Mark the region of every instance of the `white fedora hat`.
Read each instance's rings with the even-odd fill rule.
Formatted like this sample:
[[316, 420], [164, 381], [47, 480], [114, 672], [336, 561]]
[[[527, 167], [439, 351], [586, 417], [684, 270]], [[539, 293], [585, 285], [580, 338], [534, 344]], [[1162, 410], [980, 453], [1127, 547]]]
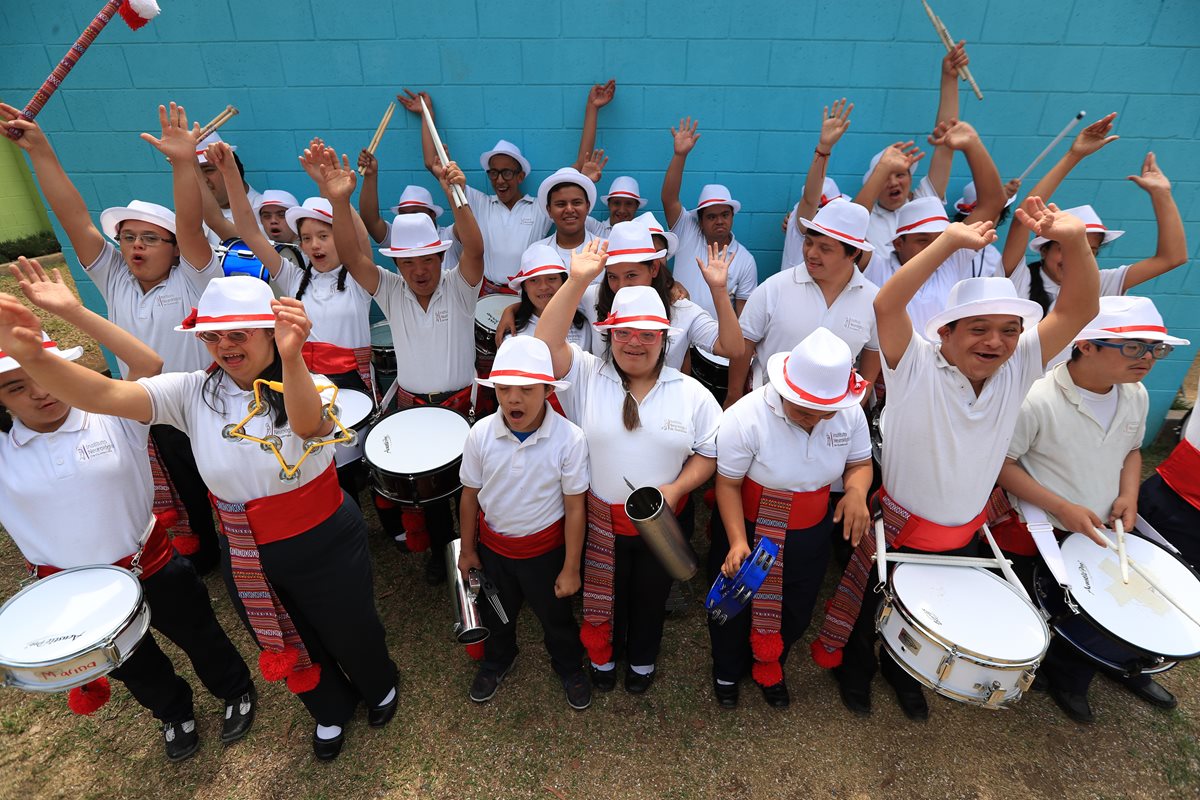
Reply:
[[476, 378], [479, 384], [486, 387], [503, 386], [524, 386], [538, 384], [548, 385], [558, 389], [567, 389], [570, 385], [569, 381], [555, 380], [553, 373], [553, 365], [551, 353], [546, 343], [534, 336], [511, 336], [503, 341], [497, 351], [491, 371], [487, 378]]
[[236, 275], [212, 279], [205, 288], [197, 306], [174, 330], [181, 332], [190, 332], [255, 328], [274, 328], [275, 316], [270, 306], [274, 295], [269, 285], [264, 281], [245, 275]]
[[299, 222], [304, 219], [312, 219], [332, 225], [333, 221], [331, 202], [321, 197], [309, 197], [300, 205], [287, 209], [285, 215], [287, 225], [295, 234], [299, 235]]
[[[1083, 221], [1087, 233], [1103, 233], [1102, 245], [1107, 244], [1123, 235], [1126, 231], [1120, 230], [1109, 230], [1103, 224], [1100, 218], [1091, 205], [1084, 205], [1063, 210], [1064, 212], [1074, 215]], [[1043, 245], [1047, 244], [1050, 240], [1043, 237], [1036, 237], [1030, 242], [1029, 249], [1034, 252], [1038, 252]]]
[[819, 202], [818, 207], [824, 206], [829, 202], [835, 199], [842, 198], [843, 196], [836, 182], [831, 177], [825, 177], [823, 181], [822, 192]]
[[648, 203], [648, 199], [640, 195], [640, 188], [637, 180], [629, 176], [619, 176], [613, 180], [608, 193], [599, 199], [606, 204], [611, 199], [631, 199], [637, 201], [639, 210]]
[[851, 407], [859, 403], [871, 384], [856, 373], [853, 367], [853, 354], [845, 342], [824, 327], [818, 327], [793, 348], [790, 353], [776, 353], [767, 360], [767, 371], [771, 386], [786, 400], [795, 404], [822, 411], [834, 411]]
[[665, 257], [668, 250], [659, 250], [655, 246], [650, 232], [647, 227], [636, 220], [620, 222], [613, 226], [608, 238], [607, 263], [612, 264], [643, 262]]
[[949, 225], [949, 219], [940, 199], [935, 197], [920, 197], [905, 203], [897, 212], [897, 222], [895, 237], [911, 234], [922, 233], [942, 233]]
[[660, 236], [664, 238], [667, 244], [666, 255], [668, 258], [673, 256], [678, 248], [679, 240], [677, 235], [669, 230], [664, 229], [652, 212], [645, 212], [632, 220], [644, 225], [649, 232], [654, 236]]
[[[78, 346], [65, 350], [59, 348], [57, 342], [51, 340], [46, 332], [42, 330], [42, 347], [57, 356], [72, 361], [77, 360], [83, 353], [83, 347]], [[15, 358], [0, 350], [0, 374], [12, 371], [21, 367]]]
[[538, 207], [544, 210], [548, 207], [549, 195], [552, 189], [561, 184], [575, 184], [584, 190], [588, 203], [588, 214], [594, 209], [597, 195], [597, 190], [593, 181], [572, 167], [565, 167], [558, 170], [542, 181], [537, 192], [537, 199]]
[[810, 232], [827, 236], [865, 251], [873, 251], [873, 246], [866, 240], [866, 236], [871, 213], [861, 206], [848, 201], [843, 198], [838, 198], [818, 209], [812, 220], [800, 218], [799, 223]]
[[410, 258], [443, 252], [450, 248], [453, 243], [448, 240], [442, 240], [438, 231], [432, 220], [426, 214], [405, 214], [395, 216], [391, 224], [388, 246], [379, 248], [379, 253], [387, 257], [402, 258]]
[[1133, 339], [1159, 341], [1178, 346], [1190, 344], [1189, 340], [1170, 335], [1161, 316], [1152, 300], [1146, 297], [1125, 295], [1123, 296], [1101, 296], [1099, 313], [1076, 337], [1076, 341], [1102, 339]]
[[692, 210], [698, 212], [707, 207], [721, 205], [729, 205], [735, 214], [739, 212], [741, 208], [740, 202], [732, 198], [730, 192], [726, 186], [719, 184], [706, 184], [701, 189], [697, 206]]
[[138, 200], [132, 200], [128, 206], [111, 207], [104, 210], [100, 216], [101, 227], [105, 235], [117, 242], [118, 226], [123, 222], [132, 220], [150, 223], [165, 228], [173, 234], [176, 234], [176, 221], [174, 212], [164, 206]]
[[519, 271], [514, 275], [508, 277], [508, 286], [519, 293], [521, 284], [526, 280], [536, 275], [551, 274], [555, 273], [568, 274], [568, 269], [557, 250], [545, 244], [536, 243], [531, 245], [523, 252]]
[[[977, 193], [974, 181], [970, 181], [962, 188], [962, 196], [955, 202], [953, 207], [956, 212], [968, 215], [972, 212], [977, 204]], [[1017, 195], [1013, 194], [1005, 203], [1005, 207], [1010, 206], [1016, 199]]]
[[403, 191], [397, 204], [391, 207], [390, 210], [393, 216], [400, 215], [402, 209], [423, 208], [432, 212], [435, 217], [440, 217], [445, 209], [434, 203], [430, 192], [422, 186], [414, 185], [407, 185]]
[[523, 156], [519, 148], [514, 144], [501, 138], [492, 149], [485, 152], [481, 155], [480, 160], [481, 166], [485, 171], [490, 169], [489, 160], [496, 155], [505, 155], [511, 157], [519, 163], [523, 172], [527, 175], [532, 171], [529, 161]]
[[962, 280], [955, 284], [950, 291], [947, 302], [947, 308], [930, 318], [926, 324], [924, 334], [927, 339], [935, 342], [939, 340], [938, 329], [953, 321], [976, 316], [1005, 315], [1021, 317], [1026, 330], [1035, 325], [1043, 318], [1043, 309], [1038, 303], [1017, 296], [1015, 287], [1010, 279], [999, 277], [976, 277]]
[[602, 331], [617, 327], [644, 330], [663, 330], [672, 333], [679, 333], [677, 329], [671, 327], [665, 308], [657, 291], [650, 286], [627, 286], [618, 290], [614, 297], [610, 312], [606, 319], [594, 323], [595, 328]]
[[[863, 176], [862, 183], [865, 185], [881, 159], [884, 150], [881, 150], [872, 157], [870, 161], [867, 169]], [[914, 161], [909, 167], [910, 174], [915, 174], [917, 165]]]
[[297, 198], [289, 192], [281, 190], [269, 189], [261, 193], [253, 204], [253, 210], [257, 213], [265, 206], [272, 205], [281, 207], [285, 210], [299, 206], [300, 204]]
[[[196, 153], [197, 159], [200, 164], [206, 164], [207, 160], [205, 152], [210, 145], [224, 142], [218, 132], [214, 131], [196, 144]], [[236, 145], [226, 143], [231, 152], [238, 149]]]

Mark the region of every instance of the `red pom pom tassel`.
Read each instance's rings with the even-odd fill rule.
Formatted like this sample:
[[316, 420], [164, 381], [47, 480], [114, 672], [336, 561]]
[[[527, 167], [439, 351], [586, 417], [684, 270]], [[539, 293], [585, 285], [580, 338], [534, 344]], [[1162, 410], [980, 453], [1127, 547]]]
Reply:
[[768, 687], [773, 686], [779, 683], [783, 680], [783, 673], [782, 668], [778, 661], [762, 662], [757, 661], [753, 664], [751, 672], [753, 680], [761, 686]]
[[74, 688], [69, 691], [67, 701], [69, 709], [76, 715], [91, 715], [105, 705], [111, 697], [111, 687], [106, 677], [100, 677], [82, 686]]
[[285, 647], [282, 651], [276, 652], [263, 650], [259, 655], [259, 668], [262, 675], [268, 682], [275, 682], [285, 679], [292, 673], [299, 659], [299, 652], [294, 648]]
[[301, 694], [315, 688], [319, 684], [321, 668], [319, 664], [313, 664], [308, 667], [296, 670], [287, 676], [287, 689], [294, 694]]
[[479, 661], [483, 659], [485, 654], [485, 648], [484, 643], [481, 641], [468, 644], [465, 647], [466, 652], [469, 657], [475, 661]]
[[710, 510], [714, 508], [716, 500], [715, 493], [715, 487], [707, 489], [703, 497], [703, 502]]
[[173, 536], [171, 542], [177, 552], [181, 555], [187, 556], [198, 552], [199, 548], [199, 536], [192, 534]]
[[750, 642], [753, 655], [755, 660], [761, 662], [768, 662], [777, 661], [782, 656], [783, 650], [782, 636], [778, 633], [763, 633], [752, 629], [750, 636]]
[[580, 629], [580, 639], [588, 653], [589, 659], [596, 664], [608, 664], [612, 659], [612, 626], [610, 622], [605, 622], [598, 624], [589, 623], [585, 620]]
[[416, 511], [401, 511], [402, 524], [407, 534], [407, 546], [410, 552], [426, 552], [430, 547], [430, 539], [426, 526], [424, 513]]
[[818, 640], [814, 640], [810, 646], [810, 650], [813, 661], [820, 667], [826, 669], [832, 669], [841, 665], [843, 658], [843, 651], [841, 648], [833, 649], [828, 648]]
[[118, 12], [127, 25], [133, 30], [138, 30], [149, 22], [149, 19], [144, 18], [137, 13], [132, 7], [129, 0], [124, 0], [119, 7]]

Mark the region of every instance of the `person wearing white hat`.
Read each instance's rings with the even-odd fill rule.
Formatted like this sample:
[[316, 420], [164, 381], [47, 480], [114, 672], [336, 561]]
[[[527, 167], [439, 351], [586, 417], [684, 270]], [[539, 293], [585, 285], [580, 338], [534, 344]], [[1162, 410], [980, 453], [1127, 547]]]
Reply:
[[[378, 190], [379, 162], [375, 155], [364, 149], [359, 153], [358, 166], [363, 176], [359, 196], [358, 211], [371, 238], [377, 244], [384, 244], [390, 239], [390, 223], [381, 216]], [[390, 216], [414, 213], [422, 213], [430, 216], [438, 230], [441, 239], [453, 241], [454, 245], [446, 252], [443, 261], [443, 269], [449, 269], [457, 265], [462, 246], [453, 237], [453, 226], [441, 226], [438, 221], [444, 211], [443, 207], [433, 202], [432, 194], [423, 186], [408, 184], [403, 190], [396, 205], [390, 207]]]
[[[480, 163], [495, 194], [489, 196], [469, 186], [465, 187], [467, 198], [473, 209], [485, 242], [485, 279], [482, 293], [508, 292], [507, 277], [515, 272], [525, 248], [549, 234], [552, 222], [545, 212], [546, 206], [520, 190], [521, 183], [533, 171], [530, 163], [515, 144], [501, 138], [495, 146], [481, 155]], [[598, 164], [587, 164], [596, 155], [595, 142], [599, 110], [611, 102], [615, 94], [615, 80], [606, 83], [593, 85], [588, 93], [579, 147], [573, 167], [598, 181]], [[414, 93], [406, 89], [396, 98], [406, 109], [419, 117], [422, 113], [420, 103], [423, 98], [432, 118], [434, 110], [430, 96], [424, 92]], [[437, 158], [428, 128], [421, 123], [422, 150], [426, 170], [434, 171]], [[588, 224], [598, 228], [601, 224], [597, 219]]]
[[[972, 276], [1004, 276], [1001, 251], [993, 244], [988, 244], [972, 260]], [[977, 206], [978, 200], [974, 180], [964, 186], [961, 197], [955, 201], [950, 221], [959, 222], [965, 221]], [[1016, 201], [1021, 184], [1020, 179], [1011, 179], [1004, 184], [1004, 191], [1007, 198], [1003, 209], [995, 221], [997, 230], [1007, 221], [1011, 205]]]
[[604, 225], [589, 215], [596, 205], [597, 190], [593, 180], [573, 167], [566, 167], [558, 170], [542, 181], [538, 188], [537, 199], [538, 206], [545, 211], [554, 226], [554, 232], [536, 243], [555, 248], [564, 263], [568, 262], [572, 253], [597, 236]]
[[[927, 321], [924, 334], [914, 329], [905, 308], [918, 289], [947, 257], [960, 248], [978, 249], [996, 238], [991, 221], [951, 224], [934, 242], [910, 260], [879, 291], [874, 302], [888, 393], [887, 432], [882, 461], [883, 486], [879, 496], [888, 548], [954, 554], [972, 554], [978, 529], [987, 517], [987, 506], [1026, 392], [1042, 373], [1049, 358], [1076, 337], [1098, 310], [1098, 275], [1081, 220], [1029, 197], [1017, 214], [1023, 223], [1062, 240], [1071, 261], [1061, 303], [1044, 319], [1037, 303], [1017, 297], [1010, 282], [1002, 278], [969, 278], [952, 289], [947, 308]], [[812, 653], [820, 666], [835, 667], [844, 706], [858, 714], [870, 713], [870, 683], [879, 662], [907, 718], [925, 719], [929, 712], [918, 682], [884, 653], [876, 661], [874, 604], [867, 602], [875, 537], [864, 537], [852, 556]]]
[[[209, 370], [158, 375], [131, 382], [114, 380], [46, 353], [36, 332], [6, 298], [0, 297], [0, 347], [13, 354], [35, 380], [57, 398], [80, 409], [146, 423], [167, 423], [186, 431], [222, 528], [222, 570], [231, 599], [260, 648], [259, 669], [267, 680], [285, 680], [316, 721], [313, 752], [318, 759], [335, 758], [343, 745], [345, 726], [361, 700], [367, 704], [369, 724], [385, 725], [396, 709], [396, 669], [388, 654], [384, 630], [375, 607], [366, 525], [356, 503], [338, 486], [331, 447], [309, 447], [336, 430], [316, 386], [325, 379], [309, 372], [300, 353], [311, 328], [300, 301], [290, 298], [275, 299], [267, 283], [242, 276], [215, 279], [176, 330], [204, 341], [213, 365]], [[261, 391], [267, 414], [246, 416], [260, 381], [282, 382], [282, 391], [268, 388]], [[228, 438], [234, 425], [274, 447], [246, 446]], [[308, 453], [290, 482], [281, 480], [280, 461], [294, 466]]]
[[[1060, 364], [1032, 385], [1022, 405], [998, 484], [1014, 496], [1045, 511], [1050, 523], [1060, 532], [1081, 532], [1106, 547], [1097, 530], [1121, 521], [1126, 531], [1133, 531], [1137, 521], [1142, 445], [1148, 408], [1148, 395], [1142, 381], [1157, 361], [1188, 340], [1170, 335], [1150, 298], [1109, 296], [1100, 298], [1100, 313], [1077, 335], [1069, 362]], [[1050, 696], [1071, 719], [1084, 723], [1094, 722], [1087, 691], [1097, 667], [1065, 640], [1055, 636], [1038, 675], [1045, 678]], [[1104, 671], [1147, 703], [1166, 709], [1175, 708], [1176, 698], [1147, 674], [1125, 675]], [[1015, 525], [1012, 536], [997, 540], [1003, 549], [1014, 553], [1014, 568], [1030, 588], [1036, 547], [1024, 525]]]
[[[565, 284], [568, 271], [559, 252], [549, 245], [538, 243], [530, 246], [523, 255], [520, 268], [517, 274], [509, 277], [509, 286], [519, 293], [520, 300], [513, 311], [515, 336], [533, 336], [540, 317], [551, 298]], [[568, 342], [588, 351], [592, 349], [593, 334], [590, 322], [582, 312], [577, 311], [567, 335]]]
[[297, 242], [297, 235], [286, 225], [286, 211], [300, 204], [297, 198], [289, 192], [283, 190], [269, 189], [261, 193], [258, 199], [250, 203], [251, 209], [256, 216], [261, 228], [272, 242], [290, 244]]
[[[237, 236], [230, 196], [231, 191], [246, 194], [252, 206], [262, 199], [262, 195], [245, 181], [245, 166], [236, 154], [237, 146], [226, 144], [218, 132], [213, 132], [195, 144], [196, 167], [200, 174], [201, 193], [206, 235], [210, 244], [214, 247], [229, 239]], [[207, 157], [207, 149], [214, 144], [223, 144], [227, 149], [236, 171], [227, 176], [221, 173]]]
[[[204, 686], [225, 703], [221, 739], [226, 745], [244, 736], [254, 720], [256, 694], [247, 665], [216, 619], [206, 589], [188, 563], [172, 549], [167, 532], [169, 521], [153, 514], [153, 487], [147, 454], [149, 425], [73, 408], [49, 392], [0, 344], [0, 468], [0, 523], [13, 539], [33, 574], [40, 578], [64, 569], [110, 563], [136, 571], [156, 630], [184, 650]], [[161, 723], [167, 758], [175, 762], [193, 755], [199, 743], [190, 685], [177, 672], [150, 632], [126, 661], [111, 673]], [[50, 279], [36, 262], [21, 258], [14, 270], [23, 293], [32, 302], [121, 356], [132, 380], [159, 373], [163, 361], [143, 342], [85, 308], [55, 268]], [[0, 315], [39, 334], [44, 352], [72, 362], [83, 354], [80, 346], [63, 351], [42, 331], [36, 318], [3, 294]], [[108, 698], [106, 678], [72, 691], [67, 702], [75, 713], [92, 714]], [[80, 526], [80, 509], [102, 510]], [[63, 454], [81, 454], [64, 460]]]
[[607, 254], [601, 242], [593, 242], [573, 257], [568, 282], [550, 301], [535, 334], [551, 348], [555, 379], [570, 380], [571, 388], [560, 397], [567, 418], [582, 427], [588, 439], [591, 486], [588, 495], [588, 526], [584, 570], [584, 623], [579, 634], [592, 664], [592, 683], [600, 691], [611, 691], [616, 684], [615, 653], [623, 650], [628, 665], [623, 684], [628, 692], [642, 695], [652, 684], [662, 636], [666, 600], [672, 585], [671, 576], [649, 549], [623, 511], [632, 486], [658, 486], [687, 536], [695, 525], [690, 493], [711, 477], [715, 469], [716, 433], [721, 409], [700, 383], [667, 366], [664, 337], [672, 328], [660, 296], [652, 287], [632, 286], [618, 290], [609, 315], [595, 325], [612, 339], [609, 353], [602, 359], [566, 343], [566, 331], [585, 289], [604, 268]]
[[684, 209], [679, 196], [687, 158], [700, 136], [696, 131], [698, 124], [689, 118], [680, 120], [678, 129], [671, 128], [673, 139], [673, 155], [663, 179], [661, 194], [666, 223], [679, 241], [673, 276], [687, 291], [690, 299], [714, 317], [718, 316], [702, 272], [694, 266], [695, 259], [704, 264], [711, 244], [728, 248], [731, 256], [727, 285], [736, 313], [740, 314], [745, 303], [758, 284], [757, 266], [753, 255], [736, 241], [732, 231], [735, 216], [741, 209], [741, 203], [733, 198], [727, 187], [720, 184], [706, 184], [701, 189], [697, 207], [691, 210]]
[[472, 702], [488, 702], [511, 669], [518, 652], [515, 624], [522, 605], [527, 601], [542, 626], [545, 647], [571, 707], [581, 711], [591, 704], [591, 685], [583, 664], [583, 650], [570, 598], [581, 589], [580, 567], [586, 524], [586, 493], [590, 482], [587, 442], [582, 430], [552, 410], [548, 401], [554, 391], [568, 389], [569, 383], [554, 379], [550, 352], [544, 341], [531, 337], [515, 337], [501, 343], [489, 376], [478, 383], [496, 389], [500, 411], [479, 421], [467, 435], [460, 472], [463, 491], [459, 514], [462, 544], [458, 566], [465, 582], [471, 569], [482, 569], [495, 586], [509, 621], [502, 623], [490, 604], [481, 604], [480, 613], [490, 635], [484, 642], [484, 655], [468, 694]]
[[[1157, 225], [1156, 251], [1153, 256], [1113, 269], [1101, 269], [1101, 296], [1119, 295], [1188, 262], [1188, 251], [1186, 233], [1180, 213], [1172, 194], [1170, 181], [1159, 168], [1153, 152], [1145, 155], [1140, 174], [1126, 177], [1149, 195]], [[1054, 240], [1036, 236], [1027, 246], [1028, 230], [1018, 221], [1012, 222], [1002, 253], [1003, 267], [1016, 286], [1019, 296], [1031, 298], [1049, 311], [1056, 301], [1063, 274], [1063, 251]], [[1048, 202], [1063, 180], [1079, 162], [1120, 138], [1111, 134], [1117, 114], [1113, 112], [1087, 127], [1077, 135], [1068, 151], [1029, 193]], [[1088, 229], [1088, 240], [1094, 254], [1098, 254], [1101, 248], [1123, 235], [1125, 231], [1109, 229], [1089, 204], [1066, 210], [1084, 219]], [[1028, 252], [1036, 253], [1041, 257], [1030, 264]], [[1068, 356], [1065, 352], [1055, 359], [1056, 364]]]
[[784, 219], [783, 228], [785, 235], [780, 270], [785, 270], [803, 260], [802, 244], [804, 233], [799, 224], [799, 218], [809, 218], [828, 202], [842, 195], [835, 181], [826, 175], [833, 148], [848, 128], [850, 123], [849, 115], [854, 106], [842, 98], [833, 103], [832, 111], [827, 105], [823, 110], [820, 134], [806, 178], [801, 198]]
[[[708, 558], [709, 579], [715, 580], [719, 572], [732, 580], [758, 540], [765, 537], [780, 547], [777, 560], [749, 609], [722, 624], [709, 620], [715, 697], [721, 707], [736, 707], [739, 681], [749, 671], [772, 707], [786, 707], [790, 701], [782, 667], [793, 644], [800, 640], [808, 626], [830, 555], [830, 532], [836, 522], [845, 522], [845, 537], [855, 546], [871, 524], [867, 501], [872, 479], [870, 434], [861, 402], [871, 385], [854, 372], [850, 348], [833, 333], [820, 326], [788, 352], [772, 354], [768, 362], [769, 383], [739, 400], [722, 415], [718, 437], [716, 492], [718, 511], [713, 517], [712, 543]], [[845, 488], [841, 499], [831, 503], [830, 485], [839, 479]]]
[[804, 242], [805, 260], [786, 271], [768, 277], [751, 296], [739, 319], [746, 346], [742, 354], [731, 360], [726, 403], [727, 409], [745, 393], [752, 357], [756, 358], [751, 387], [766, 384], [766, 360], [776, 352], [787, 352], [816, 329], [823, 326], [845, 341], [856, 359], [860, 358], [860, 373], [872, 383], [880, 372], [873, 302], [878, 288], [864, 277], [856, 262], [873, 247], [865, 238], [869, 215], [862, 206], [837, 198], [818, 210], [813, 219], [800, 221], [807, 231]]
[[648, 198], [641, 196], [639, 183], [635, 178], [628, 176], [619, 176], [613, 180], [608, 194], [601, 196], [600, 201], [606, 204], [609, 211], [609, 217], [595, 233], [601, 238], [607, 239], [612, 227], [619, 222], [633, 220], [648, 202]]
[[[484, 243], [471, 206], [453, 207], [456, 237], [463, 244], [462, 256], [456, 268], [443, 271], [441, 261], [453, 242], [441, 239], [431, 219], [426, 214], [398, 214], [391, 223], [389, 244], [378, 251], [395, 262], [396, 273], [376, 265], [369, 251], [362, 246], [350, 200], [358, 179], [345, 154], [339, 164], [334, 151], [325, 148], [320, 158], [323, 190], [332, 203], [334, 239], [350, 275], [378, 304], [390, 326], [397, 367], [396, 379], [389, 391], [399, 408], [436, 404], [467, 414], [475, 409], [475, 364], [474, 313], [484, 272]], [[426, 561], [425, 578], [431, 585], [445, 581], [444, 546], [455, 536], [450, 498], [423, 506], [428, 535], [433, 547]], [[435, 163], [434, 170], [449, 200], [452, 185], [465, 185], [465, 176], [454, 161], [444, 168]], [[390, 505], [379, 497], [376, 506], [387, 509]]]
[[1138, 509], [1143, 518], [1180, 551], [1181, 557], [1195, 568], [1200, 568], [1200, 423], [1195, 413], [1191, 412], [1185, 418], [1178, 443], [1152, 474], [1142, 483], [1138, 498]]

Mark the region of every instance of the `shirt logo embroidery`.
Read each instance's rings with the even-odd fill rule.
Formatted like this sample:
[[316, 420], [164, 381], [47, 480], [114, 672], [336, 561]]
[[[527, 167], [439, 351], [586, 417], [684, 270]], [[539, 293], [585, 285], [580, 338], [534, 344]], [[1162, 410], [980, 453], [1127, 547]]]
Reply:
[[688, 434], [688, 429], [684, 424], [678, 421], [669, 419], [665, 419], [662, 424], [661, 430], [669, 432]]
[[831, 447], [845, 447], [849, 445], [850, 441], [850, 435], [846, 432], [828, 432], [826, 436], [827, 445]]
[[843, 325], [846, 329], [857, 332], [862, 332], [864, 329], [864, 325], [862, 321], [856, 318], [845, 318], [843, 321]]
[[83, 443], [76, 448], [77, 458], [81, 463], [103, 455], [115, 452], [115, 446], [107, 440], [99, 440], [99, 441]]
[[177, 295], [159, 294], [156, 298], [155, 302], [158, 307], [165, 308], [176, 308], [180, 307], [182, 302], [181, 297]]
[[448, 323], [449, 317], [449, 312], [445, 309], [440, 309], [434, 312], [434, 322], [440, 324]]

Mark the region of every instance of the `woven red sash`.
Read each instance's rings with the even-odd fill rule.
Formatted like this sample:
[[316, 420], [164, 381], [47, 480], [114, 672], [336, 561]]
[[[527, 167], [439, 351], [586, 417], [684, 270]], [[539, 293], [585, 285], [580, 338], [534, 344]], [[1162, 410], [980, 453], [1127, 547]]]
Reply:
[[506, 284], [493, 282], [486, 278], [481, 283], [479, 295], [481, 297], [494, 294], [517, 295], [518, 293], [512, 289]]
[[[608, 664], [612, 655], [612, 621], [615, 591], [615, 534], [612, 507], [589, 491], [587, 495], [587, 531], [584, 556], [583, 595], [583, 621], [580, 636], [592, 662], [599, 665]], [[625, 522], [631, 526], [626, 516]]]
[[1200, 451], [1185, 439], [1179, 443], [1157, 469], [1158, 474], [1169, 487], [1185, 501], [1200, 511]]
[[150, 436], [147, 449], [154, 492], [153, 499], [153, 514], [164, 520], [170, 520], [174, 515], [174, 521], [170, 521], [167, 533], [170, 541], [179, 552], [184, 555], [195, 553], [199, 547], [198, 537], [191, 528], [186, 508], [181, 499], [160, 459], [154, 439]]
[[987, 523], [998, 547], [1006, 553], [1023, 556], [1033, 556], [1037, 554], [1037, 547], [1025, 524], [1020, 520], [1007, 495], [1002, 489], [996, 487], [989, 498], [987, 506]]
[[565, 541], [564, 528], [564, 520], [560, 519], [538, 532], [523, 536], [506, 536], [495, 531], [487, 523], [482, 512], [478, 518], [479, 541], [491, 550], [504, 557], [515, 559], [525, 559], [537, 557], [564, 545]]

